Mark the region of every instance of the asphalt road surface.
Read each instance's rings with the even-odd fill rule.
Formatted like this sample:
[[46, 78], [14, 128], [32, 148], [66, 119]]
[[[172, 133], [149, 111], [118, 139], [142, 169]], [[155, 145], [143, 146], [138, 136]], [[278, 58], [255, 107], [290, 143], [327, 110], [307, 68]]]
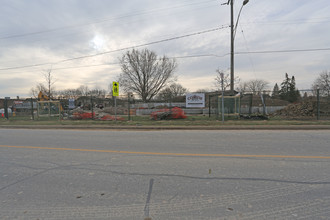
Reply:
[[80, 219], [153, 219], [254, 219], [330, 219], [330, 131], [167, 131], [102, 131], [56, 130], [0, 129], [0, 219]]

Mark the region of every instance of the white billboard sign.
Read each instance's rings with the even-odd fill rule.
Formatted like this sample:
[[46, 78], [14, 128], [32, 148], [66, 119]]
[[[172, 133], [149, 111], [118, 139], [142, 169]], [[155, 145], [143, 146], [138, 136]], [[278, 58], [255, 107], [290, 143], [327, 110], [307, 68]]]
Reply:
[[186, 107], [189, 108], [193, 108], [193, 107], [197, 108], [201, 108], [205, 107], [205, 94], [203, 93], [190, 93], [186, 95]]
[[67, 100], [69, 101], [69, 109], [74, 109], [75, 107], [75, 99], [71, 99]]

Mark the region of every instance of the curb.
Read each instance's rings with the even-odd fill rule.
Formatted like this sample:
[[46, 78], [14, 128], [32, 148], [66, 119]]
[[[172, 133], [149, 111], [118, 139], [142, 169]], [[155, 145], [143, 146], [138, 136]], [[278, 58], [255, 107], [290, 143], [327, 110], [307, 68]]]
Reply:
[[234, 125], [212, 126], [138, 126], [140, 125], [134, 126], [104, 126], [90, 125], [84, 126], [78, 125], [80, 126], [64, 125], [8, 125], [0, 125], [0, 129], [56, 129], [79, 130], [330, 130], [330, 125]]

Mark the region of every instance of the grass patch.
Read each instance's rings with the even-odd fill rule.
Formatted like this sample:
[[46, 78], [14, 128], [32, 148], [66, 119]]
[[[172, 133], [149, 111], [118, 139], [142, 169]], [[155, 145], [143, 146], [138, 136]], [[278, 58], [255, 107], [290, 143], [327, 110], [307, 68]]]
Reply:
[[84, 120], [58, 120], [58, 118], [40, 118], [32, 121], [30, 117], [12, 117], [8, 120], [1, 118], [0, 121], [0, 125], [44, 125], [66, 125], [75, 126], [73, 125], [82, 126], [94, 126], [92, 125], [101, 126], [224, 126], [222, 125], [231, 126], [229, 125], [235, 126], [264, 125], [330, 125], [330, 120], [319, 120], [319, 121], [310, 119], [308, 120], [283, 120], [279, 118], [272, 118], [268, 120], [251, 120], [239, 119], [235, 117], [225, 117], [225, 121], [223, 124], [220, 117], [211, 116], [211, 117], [199, 115], [200, 116], [189, 116], [185, 119], [169, 120], [158, 120], [160, 121], [151, 120], [149, 116], [131, 116], [131, 120], [129, 122], [127, 116], [121, 116], [126, 120], [122, 121], [108, 121], [90, 120], [92, 119]]

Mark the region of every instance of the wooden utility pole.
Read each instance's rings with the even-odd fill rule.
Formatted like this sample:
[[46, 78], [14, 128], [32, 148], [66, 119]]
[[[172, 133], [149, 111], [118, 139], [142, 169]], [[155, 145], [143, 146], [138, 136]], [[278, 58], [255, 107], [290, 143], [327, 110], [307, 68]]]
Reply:
[[232, 94], [234, 91], [234, 1], [232, 0], [230, 0], [231, 12], [231, 45], [231, 51], [230, 55], [231, 59], [230, 64], [230, 90]]

